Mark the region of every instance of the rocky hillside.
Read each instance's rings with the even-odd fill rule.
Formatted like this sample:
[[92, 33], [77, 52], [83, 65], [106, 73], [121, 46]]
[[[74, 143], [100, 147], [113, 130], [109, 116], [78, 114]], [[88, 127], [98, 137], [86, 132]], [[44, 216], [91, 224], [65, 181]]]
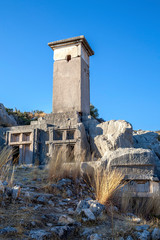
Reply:
[[17, 124], [17, 123], [14, 117], [12, 116], [14, 115], [9, 115], [6, 110], [3, 104], [0, 103], [0, 126], [5, 127], [9, 127], [18, 125]]
[[[23, 112], [15, 108], [15, 110], [11, 108], [5, 108], [3, 104], [0, 104], [1, 108], [0, 106], [0, 126], [15, 126], [15, 124], [18, 125], [29, 125], [31, 121], [35, 121], [36, 120], [40, 117], [43, 117], [47, 114], [42, 111], [38, 110], [35, 110], [31, 112]], [[99, 118], [99, 115], [97, 107], [96, 109], [91, 103], [90, 108], [90, 112], [91, 116], [98, 120], [98, 122], [103, 122], [105, 121], [101, 118]], [[3, 117], [3, 121], [1, 118], [2, 118], [1, 115], [6, 115], [4, 116]]]
[[[153, 222], [153, 218], [148, 220], [137, 216], [130, 211], [123, 212], [118, 206], [120, 203], [120, 198], [117, 206], [112, 204], [103, 205], [98, 202], [88, 187], [87, 183], [82, 179], [78, 179], [75, 181], [69, 178], [64, 178], [57, 181], [48, 183], [47, 169], [41, 169], [34, 167], [17, 167], [15, 170], [15, 179], [14, 177], [13, 187], [9, 187], [7, 181], [1, 182], [1, 193], [4, 192], [3, 196], [1, 195], [1, 213], [0, 217], [1, 221], [0, 232], [0, 239], [7, 239], [28, 240], [32, 239], [37, 240], [73, 240], [71, 239], [78, 240], [109, 240], [113, 239], [122, 240], [145, 240], [149, 239], [156, 240], [160, 239], [160, 225], [159, 221]], [[143, 207], [138, 210], [145, 210]]]
[[42, 117], [46, 115], [43, 111], [38, 111], [38, 110], [30, 112], [21, 112], [21, 111], [16, 109], [14, 110], [10, 108], [5, 108], [3, 104], [0, 104], [0, 125], [3, 126], [7, 126], [24, 125], [29, 125], [31, 121], [37, 120], [40, 117]]

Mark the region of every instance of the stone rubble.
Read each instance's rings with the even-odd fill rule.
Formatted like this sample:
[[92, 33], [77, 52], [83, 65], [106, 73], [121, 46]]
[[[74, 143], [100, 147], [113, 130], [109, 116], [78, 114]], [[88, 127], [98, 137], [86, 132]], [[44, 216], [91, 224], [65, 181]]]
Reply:
[[153, 232], [152, 233], [152, 240], [156, 240], [160, 239], [160, 229], [158, 228], [154, 228]]
[[[44, 240], [51, 239], [55, 239], [59, 240], [64, 239], [68, 240], [73, 239], [91, 240], [112, 239], [112, 233], [111, 216], [120, 216], [125, 218], [121, 223], [118, 234], [116, 239], [123, 240], [141, 239], [139, 240], [151, 239], [155, 240], [160, 239], [160, 229], [151, 227], [149, 224], [143, 224], [143, 220], [132, 213], [121, 214], [115, 205], [112, 210], [110, 206], [106, 207], [92, 198], [88, 191], [88, 195], [79, 195], [77, 192], [77, 185], [70, 179], [63, 179], [53, 184], [61, 187], [57, 192], [50, 188], [47, 187], [45, 192], [39, 181], [35, 181], [34, 186], [32, 181], [30, 181], [28, 177], [21, 186], [21, 192], [17, 195], [17, 190], [19, 187], [15, 179], [16, 184], [12, 187], [8, 187], [8, 184], [4, 183], [5, 187], [4, 194], [2, 190], [1, 195], [3, 195], [3, 200], [5, 203], [5, 207], [1, 205], [1, 210], [8, 211], [7, 209], [11, 207], [11, 209], [16, 207], [16, 214], [20, 215], [19, 220], [14, 217], [14, 221], [7, 223], [3, 214], [0, 218], [0, 222], [4, 223], [0, 228], [0, 239], [18, 239], [16, 240], [25, 239], [39, 239]], [[131, 229], [129, 228], [123, 229], [122, 225], [125, 220], [129, 227], [131, 223], [135, 226]], [[87, 191], [86, 183], [81, 181], [78, 183], [83, 186], [83, 190]], [[72, 194], [69, 198], [66, 193], [69, 188], [72, 192]], [[23, 230], [19, 233], [19, 227]], [[22, 168], [17, 171], [24, 171]], [[13, 193], [15, 188], [16, 194]], [[30, 214], [28, 218], [26, 214]], [[18, 181], [22, 183], [24, 181]], [[117, 221], [114, 218], [113, 221]]]
[[78, 215], [79, 215], [82, 222], [94, 222], [96, 220], [95, 216], [89, 208], [85, 208], [83, 209], [82, 209]]
[[0, 229], [0, 235], [13, 234], [17, 233], [17, 229], [9, 226], [7, 227], [6, 227], [2, 229]]
[[87, 239], [88, 240], [101, 240], [102, 239], [101, 236], [95, 233], [95, 234], [90, 235]]

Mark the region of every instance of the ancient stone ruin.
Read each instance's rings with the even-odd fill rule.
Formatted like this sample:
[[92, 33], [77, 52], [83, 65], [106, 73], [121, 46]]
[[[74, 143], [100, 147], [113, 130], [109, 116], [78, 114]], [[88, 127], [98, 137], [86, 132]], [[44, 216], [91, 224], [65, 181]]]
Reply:
[[39, 118], [38, 121], [33, 121], [30, 125], [11, 127], [8, 123], [7, 128], [1, 128], [1, 134], [5, 139], [5, 143], [13, 148], [13, 161], [16, 160], [18, 164], [33, 164], [38, 160], [40, 164], [45, 164], [48, 158], [52, 156], [60, 147], [64, 147], [67, 156], [67, 152], [73, 151], [74, 159], [77, 159], [83, 149], [89, 152], [89, 146], [84, 126], [82, 122], [82, 116], [88, 116], [90, 113], [90, 94], [89, 71], [89, 57], [93, 55], [94, 53], [84, 36], [81, 36], [68, 39], [52, 42], [48, 44], [54, 51], [53, 98], [53, 113], [49, 114], [42, 118]]
[[[153, 132], [134, 132], [131, 124], [123, 120], [113, 120], [106, 122], [100, 123], [95, 119], [90, 116], [90, 90], [89, 67], [89, 59], [94, 53], [84, 36], [81, 36], [53, 42], [48, 44], [54, 52], [53, 97], [53, 111], [52, 113], [40, 118], [36, 121], [32, 121], [30, 125], [22, 126], [17, 126], [13, 119], [9, 119], [9, 116], [3, 117], [3, 121], [0, 107], [0, 120], [1, 126], [0, 130], [1, 142], [10, 146], [13, 148], [13, 161], [17, 161], [17, 164], [46, 164], [51, 157], [56, 153], [59, 148], [64, 147], [65, 157], [67, 160], [69, 152], [72, 151], [73, 155], [72, 161], [77, 161], [84, 150], [85, 151], [87, 160], [94, 153], [94, 162], [88, 161], [81, 165], [83, 172], [99, 167], [105, 169], [107, 168], [118, 169], [123, 172], [126, 180], [130, 182], [130, 187], [125, 191], [129, 191], [138, 196], [149, 196], [160, 191], [160, 144], [158, 134]], [[8, 124], [4, 123], [8, 121]]]

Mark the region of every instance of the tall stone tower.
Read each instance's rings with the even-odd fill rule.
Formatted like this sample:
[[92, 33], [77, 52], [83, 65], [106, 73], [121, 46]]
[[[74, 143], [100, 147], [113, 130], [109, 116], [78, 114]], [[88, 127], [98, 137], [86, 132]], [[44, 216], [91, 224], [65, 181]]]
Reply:
[[90, 92], [89, 69], [89, 57], [95, 54], [94, 53], [84, 36], [81, 36], [67, 39], [58, 41], [55, 41], [48, 44], [54, 52], [54, 56], [53, 89], [53, 113], [76, 111], [85, 114], [90, 114]]

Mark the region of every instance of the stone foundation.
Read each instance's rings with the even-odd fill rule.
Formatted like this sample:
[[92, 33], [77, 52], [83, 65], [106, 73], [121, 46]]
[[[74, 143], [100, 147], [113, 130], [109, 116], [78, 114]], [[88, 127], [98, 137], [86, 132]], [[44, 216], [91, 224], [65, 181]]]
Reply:
[[48, 158], [52, 157], [56, 150], [63, 147], [65, 154], [67, 160], [67, 152], [73, 152], [73, 161], [75, 161], [81, 154], [83, 150], [89, 152], [89, 146], [86, 135], [85, 129], [81, 120], [81, 116], [76, 112], [68, 112], [66, 113], [49, 114], [42, 118], [39, 118], [38, 121], [33, 121], [30, 125], [2, 128], [0, 130], [0, 135], [4, 137], [5, 144], [11, 146], [13, 150], [13, 160], [18, 164], [33, 164], [38, 161], [40, 165], [41, 164], [45, 164]]

